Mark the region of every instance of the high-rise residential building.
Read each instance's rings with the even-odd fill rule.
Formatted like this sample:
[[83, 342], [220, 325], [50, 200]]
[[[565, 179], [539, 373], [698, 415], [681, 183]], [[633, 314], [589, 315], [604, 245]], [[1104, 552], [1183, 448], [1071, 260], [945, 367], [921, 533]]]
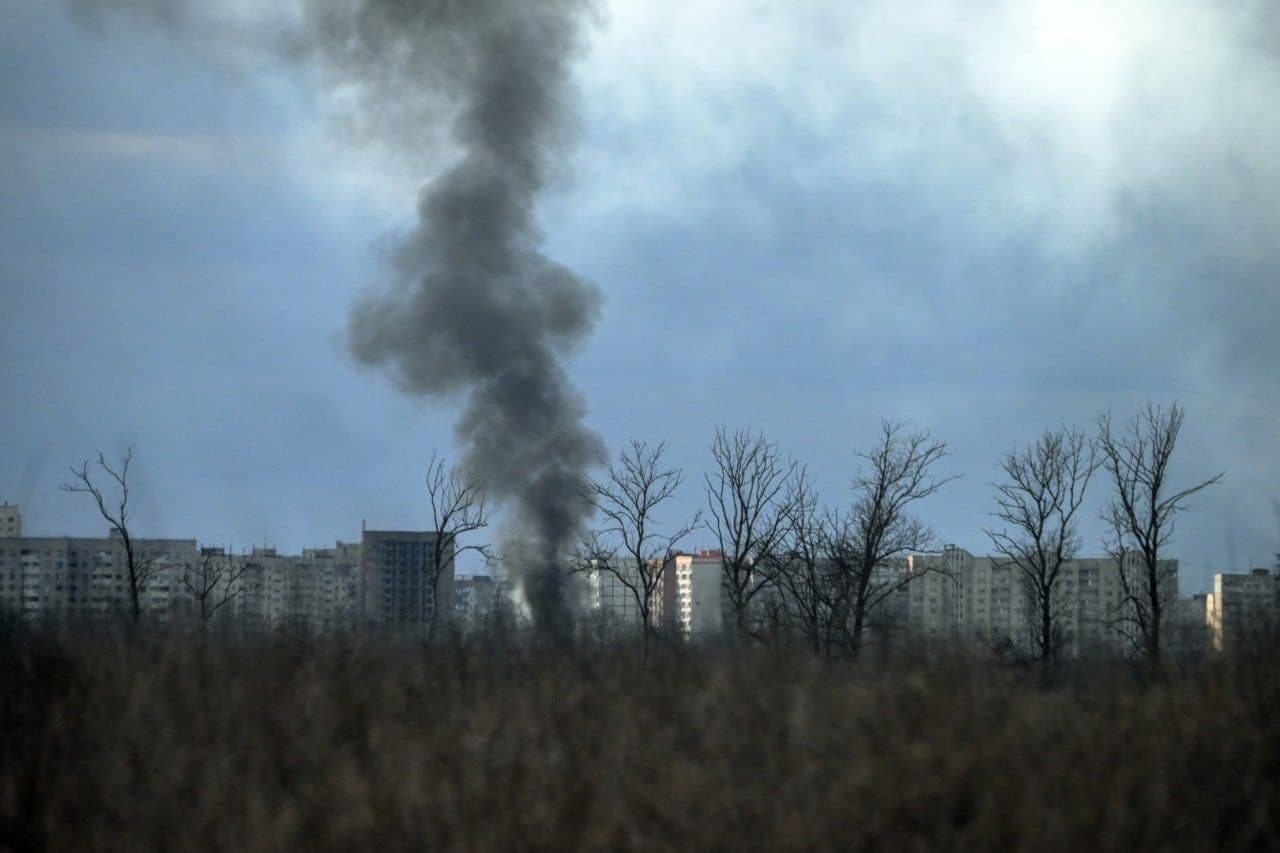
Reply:
[[[1007, 644], [1025, 653], [1034, 652], [1036, 623], [1030, 595], [1019, 569], [1003, 558], [974, 556], [964, 549], [949, 545], [941, 553], [908, 556], [907, 571], [917, 576], [907, 586], [907, 620], [911, 629], [926, 637], [957, 636], [992, 646]], [[1124, 650], [1128, 642], [1121, 628], [1132, 621], [1131, 608], [1126, 604], [1119, 564], [1114, 558], [1078, 558], [1063, 563], [1051, 595], [1056, 620], [1063, 639], [1063, 652], [1076, 656], [1096, 650], [1113, 651]], [[1159, 564], [1159, 584], [1167, 614], [1171, 619], [1177, 597], [1178, 561], [1166, 559]], [[1127, 560], [1123, 569], [1134, 584], [1140, 583], [1141, 566], [1135, 554]]]
[[334, 548], [305, 548], [302, 555], [279, 555], [274, 548], [256, 548], [248, 555], [237, 558], [250, 563], [243, 581], [243, 591], [237, 600], [237, 609], [248, 626], [263, 628], [287, 627], [318, 632], [354, 628], [358, 623], [358, 605], [359, 547], [339, 541]]
[[927, 638], [949, 638], [961, 631], [965, 616], [964, 587], [957, 579], [970, 565], [971, 555], [961, 549], [949, 546], [940, 554], [913, 554], [905, 558], [905, 570], [911, 578], [905, 587], [907, 600], [907, 621], [911, 630]]
[[[1112, 557], [1074, 559], [1065, 564], [1059, 578], [1057, 592], [1064, 602], [1063, 619], [1071, 654], [1080, 655], [1097, 650], [1131, 652], [1137, 628], [1132, 605], [1126, 602], [1125, 589], [1121, 573], [1128, 579], [1131, 590], [1139, 593], [1144, 587], [1143, 568], [1139, 554], [1130, 553], [1122, 564]], [[1175, 559], [1165, 559], [1157, 563], [1157, 587], [1162, 605], [1162, 621], [1165, 626], [1171, 625], [1177, 616], [1179, 562]]]
[[501, 614], [505, 606], [505, 585], [502, 578], [489, 575], [463, 575], [455, 577], [454, 588], [454, 620], [457, 627], [464, 632], [482, 630]]
[[[359, 544], [339, 541], [332, 547], [305, 549], [301, 555], [284, 555], [262, 546], [245, 555], [232, 555], [219, 548], [199, 549], [195, 540], [133, 539], [136, 549], [153, 573], [143, 587], [140, 604], [153, 620], [197, 614], [198, 600], [185, 581], [197, 586], [203, 560], [225, 559], [248, 564], [225, 615], [233, 613], [246, 627], [264, 629], [288, 627], [317, 631], [352, 628], [364, 624], [419, 626], [428, 624], [435, 613], [435, 597], [440, 599], [440, 615], [449, 620], [454, 606], [454, 559], [448, 554], [434, 590], [427, 570], [439, 537], [432, 531], [365, 531]], [[100, 539], [64, 537], [0, 537], [0, 606], [33, 620], [127, 614], [131, 609], [127, 563], [123, 539], [115, 535]], [[6, 504], [0, 518], [9, 518], [10, 508]]]
[[[97, 617], [130, 612], [132, 608], [127, 558], [123, 542], [117, 535], [100, 539], [67, 537], [22, 537], [0, 538], [0, 604], [28, 619]], [[139, 603], [144, 611], [163, 620], [185, 604], [188, 597], [182, 578], [197, 557], [196, 540], [166, 539], [135, 539], [133, 543], [150, 576], [140, 590]]]
[[3, 501], [0, 505], [0, 539], [17, 538], [22, 537], [22, 527], [20, 507]]
[[1267, 568], [1256, 568], [1245, 574], [1219, 573], [1214, 576], [1212, 593], [1207, 596], [1207, 619], [1212, 647], [1220, 652], [1235, 644], [1255, 640], [1280, 625], [1280, 579]]
[[[614, 557], [613, 569], [595, 568], [582, 573], [581, 598], [589, 615], [596, 617], [604, 625], [611, 626], [622, 632], [630, 634], [638, 633], [641, 620], [641, 608], [637, 596], [644, 596], [644, 580], [636, 571], [631, 557]], [[651, 624], [659, 628], [662, 623], [662, 580], [660, 576], [649, 603]], [[665, 568], [655, 570], [665, 573]]]
[[438, 544], [439, 536], [436, 532], [416, 531], [379, 531], [365, 530], [362, 535], [360, 554], [359, 589], [361, 619], [367, 624], [405, 626], [427, 626], [436, 613], [437, 596], [440, 618], [451, 618], [454, 603], [454, 553], [447, 554], [440, 577], [433, 592], [428, 566]]
[[694, 553], [675, 554], [667, 563], [662, 578], [662, 624], [686, 641], [720, 637], [726, 623], [724, 610], [727, 602], [722, 590], [722, 552], [718, 550], [701, 550]]

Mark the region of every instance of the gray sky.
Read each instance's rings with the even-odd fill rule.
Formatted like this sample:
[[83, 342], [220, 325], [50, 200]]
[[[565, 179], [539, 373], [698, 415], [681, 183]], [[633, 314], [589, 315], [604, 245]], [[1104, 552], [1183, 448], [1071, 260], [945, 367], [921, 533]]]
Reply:
[[[671, 516], [696, 508], [715, 425], [759, 427], [812, 469], [829, 502], [844, 499], [855, 458], [886, 416], [932, 428], [953, 450], [940, 472], [964, 476], [920, 509], [944, 539], [983, 553], [998, 456], [1062, 421], [1088, 427], [1104, 409], [1127, 419], [1144, 400], [1181, 400], [1190, 412], [1175, 465], [1179, 483], [1226, 471], [1225, 484], [1197, 497], [1176, 534], [1185, 592], [1206, 588], [1211, 571], [1267, 562], [1280, 545], [1273, 499], [1280, 495], [1280, 26], [1272, 4], [1190, 2], [746, 3], [724, 0], [618, 0], [604, 5], [575, 73], [581, 138], [540, 208], [547, 253], [597, 283], [606, 297], [602, 322], [569, 365], [590, 406], [589, 422], [613, 448], [628, 436], [666, 440], [689, 479]], [[31, 533], [100, 534], [103, 526], [82, 501], [56, 490], [70, 462], [133, 445], [138, 458], [138, 523], [147, 533], [294, 549], [358, 535], [362, 517], [373, 527], [420, 527], [425, 509], [422, 469], [433, 445], [449, 452], [459, 401], [410, 399], [347, 355], [347, 311], [382, 275], [390, 236], [412, 226], [417, 189], [454, 156], [443, 142], [410, 156], [354, 141], [340, 98], [300, 71], [152, 31], [76, 26], [61, 5], [0, 0], [0, 499], [19, 500]], [[235, 0], [210, 16], [237, 24], [280, 13]], [[1103, 479], [1093, 487], [1084, 551], [1097, 552]]]

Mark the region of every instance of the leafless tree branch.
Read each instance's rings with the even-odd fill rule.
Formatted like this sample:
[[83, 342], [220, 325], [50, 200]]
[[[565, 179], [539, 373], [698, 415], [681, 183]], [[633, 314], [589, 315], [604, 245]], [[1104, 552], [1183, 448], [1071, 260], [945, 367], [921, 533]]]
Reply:
[[785, 543], [771, 559], [775, 565], [772, 571], [786, 598], [788, 618], [799, 624], [808, 648], [817, 654], [829, 648], [832, 640], [832, 622], [839, 597], [837, 583], [824, 556], [824, 544], [830, 539], [825, 524], [829, 514], [822, 505], [805, 467], [799, 466], [788, 480], [786, 497], [783, 502], [786, 521]]
[[[133, 458], [133, 451], [130, 447], [114, 466], [100, 451], [94, 466], [87, 460], [78, 466], [71, 466], [72, 480], [63, 483], [60, 487], [63, 492], [89, 495], [113, 534], [119, 537], [125, 550], [132, 622], [137, 625], [142, 615], [142, 595], [148, 583], [161, 569], [159, 552], [134, 539], [130, 529], [131, 513], [129, 505], [130, 493], [129, 471]], [[94, 479], [101, 475], [113, 483], [116, 497], [112, 498]], [[99, 470], [98, 476], [93, 473], [95, 467]]]
[[588, 479], [583, 495], [605, 522], [599, 529], [584, 534], [573, 567], [574, 571], [595, 571], [610, 574], [631, 593], [639, 610], [643, 643], [647, 655], [651, 636], [656, 632], [653, 616], [656, 596], [660, 595], [665, 571], [676, 551], [678, 543], [701, 525], [701, 513], [671, 531], [660, 533], [659, 508], [671, 498], [684, 481], [682, 469], [664, 467], [662, 461], [666, 448], [665, 442], [651, 446], [632, 438], [614, 461], [601, 460], [604, 476]]
[[784, 545], [788, 527], [787, 484], [796, 471], [796, 463], [785, 459], [780, 449], [759, 433], [744, 431], [729, 432], [722, 427], [717, 429], [711, 448], [714, 470], [704, 478], [709, 514], [707, 528], [716, 538], [721, 554], [723, 589], [733, 610], [739, 639], [750, 636], [749, 612], [752, 602], [761, 591], [774, 582], [773, 572], [777, 563], [776, 556]]
[[1160, 664], [1162, 648], [1161, 630], [1169, 615], [1167, 605], [1176, 592], [1162, 568], [1160, 555], [1173, 536], [1175, 517], [1185, 509], [1188, 498], [1222, 480], [1222, 472], [1189, 488], [1171, 492], [1168, 480], [1170, 463], [1186, 412], [1176, 401], [1167, 411], [1150, 402], [1125, 426], [1114, 425], [1109, 412], [1098, 419], [1102, 463], [1112, 481], [1112, 497], [1101, 515], [1109, 530], [1104, 546], [1118, 565], [1122, 601], [1112, 617], [1113, 626], [1135, 640], [1138, 648], [1152, 664]]
[[426, 484], [430, 508], [432, 530], [438, 534], [435, 545], [423, 562], [424, 592], [430, 591], [431, 605], [423, 607], [427, 621], [427, 643], [433, 642], [439, 629], [439, 585], [445, 570], [452, 565], [461, 554], [471, 552], [481, 555], [488, 566], [496, 559], [490, 543], [475, 542], [461, 543], [462, 538], [487, 528], [491, 522], [492, 507], [488, 502], [484, 485], [473, 470], [448, 465], [438, 451], [433, 451], [427, 467]]
[[249, 557], [233, 555], [229, 550], [220, 549], [203, 552], [195, 564], [187, 567], [183, 574], [182, 583], [196, 603], [202, 632], [206, 630], [208, 622], [223, 608], [254, 587], [249, 581], [262, 566]]
[[937, 478], [931, 470], [946, 454], [946, 445], [926, 430], [908, 432], [902, 422], [882, 421], [880, 440], [872, 449], [855, 454], [866, 463], [853, 480], [853, 503], [845, 512], [830, 514], [824, 555], [839, 577], [840, 606], [836, 621], [844, 633], [845, 645], [854, 656], [860, 648], [869, 611], [912, 580], [914, 576], [889, 571], [888, 561], [933, 548], [936, 538], [930, 527], [908, 513], [911, 505], [933, 495], [956, 477]]
[[1044, 432], [1033, 446], [1007, 454], [1000, 463], [1006, 480], [995, 484], [997, 509], [993, 514], [1005, 527], [985, 530], [998, 556], [996, 565], [1014, 569], [1027, 601], [1029, 624], [1036, 647], [1036, 658], [1049, 661], [1057, 659], [1064, 636], [1063, 615], [1057, 592], [1063, 565], [1074, 557], [1079, 545], [1076, 520], [1088, 484], [1099, 464], [1096, 444], [1078, 430], [1065, 428]]

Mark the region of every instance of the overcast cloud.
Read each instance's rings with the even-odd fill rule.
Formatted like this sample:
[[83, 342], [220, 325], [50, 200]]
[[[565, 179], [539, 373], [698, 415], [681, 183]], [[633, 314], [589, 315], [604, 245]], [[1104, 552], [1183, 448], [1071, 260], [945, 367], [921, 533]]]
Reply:
[[[1087, 426], [1104, 409], [1126, 418], [1145, 400], [1182, 400], [1190, 414], [1175, 468], [1184, 481], [1226, 470], [1225, 484], [1197, 497], [1175, 540], [1186, 592], [1206, 588], [1211, 571], [1267, 561], [1280, 545], [1273, 499], [1280, 496], [1280, 159], [1280, 40], [1272, 4], [1189, 2], [807, 3], [650, 0], [606, 3], [575, 75], [582, 137], [541, 207], [548, 254], [596, 282], [606, 297], [602, 321], [570, 367], [590, 406], [589, 422], [614, 447], [628, 436], [670, 440], [672, 458], [690, 473], [681, 509], [693, 509], [714, 425], [761, 427], [814, 470], [828, 500], [839, 500], [854, 466], [851, 451], [872, 439], [880, 417], [909, 418], [952, 444], [946, 471], [964, 476], [922, 509], [946, 539], [983, 553], [997, 457], [1061, 421]], [[449, 450], [459, 402], [411, 400], [347, 355], [346, 315], [359, 294], [382, 276], [390, 234], [412, 227], [417, 186], [451, 161], [447, 144], [429, 135], [420, 150], [357, 144], [339, 93], [327, 96], [307, 71], [213, 37], [174, 39], [149, 28], [87, 26], [58, 5], [0, 1], [0, 499], [20, 500], [31, 532], [89, 534], [102, 529], [87, 507], [56, 490], [69, 462], [134, 445], [140, 466], [139, 523], [150, 533], [292, 549], [358, 535], [361, 518], [378, 528], [422, 524], [422, 467], [432, 445]], [[288, 6], [234, 2], [205, 15], [205, 36], [222, 28], [278, 35], [290, 26]], [[1089, 522], [1086, 550], [1096, 551], [1098, 525]]]

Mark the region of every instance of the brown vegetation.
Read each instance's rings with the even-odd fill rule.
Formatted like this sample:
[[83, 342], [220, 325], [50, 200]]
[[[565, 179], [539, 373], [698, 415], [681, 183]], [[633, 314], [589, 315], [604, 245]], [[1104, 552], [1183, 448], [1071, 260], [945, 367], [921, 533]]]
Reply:
[[1070, 672], [1049, 687], [1037, 676], [971, 660], [852, 665], [764, 652], [654, 658], [645, 669], [635, 654], [512, 652], [459, 648], [448, 654], [350, 641], [210, 647], [167, 641], [115, 643], [84, 638], [59, 642], [4, 640], [0, 666], [0, 847], [277, 849], [282, 847], [609, 848], [1089, 847], [1268, 847], [1280, 844], [1280, 657], [1206, 664], [1192, 672], [1150, 680], [1123, 668]]

